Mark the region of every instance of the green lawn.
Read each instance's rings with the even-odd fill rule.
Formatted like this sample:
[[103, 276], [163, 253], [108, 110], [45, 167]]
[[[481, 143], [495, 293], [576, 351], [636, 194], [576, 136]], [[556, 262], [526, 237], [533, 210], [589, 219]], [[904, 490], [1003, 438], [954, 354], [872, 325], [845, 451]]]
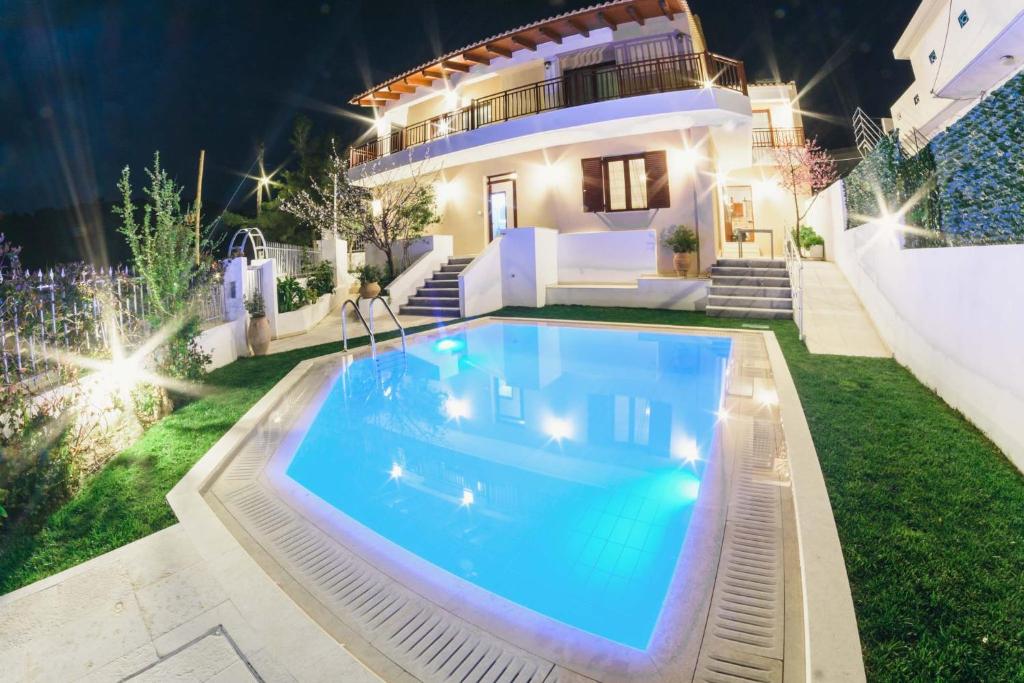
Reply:
[[[872, 681], [1024, 681], [1024, 479], [984, 436], [893, 360], [811, 355], [806, 352], [790, 322], [772, 322], [797, 386], [825, 474], [849, 572], [869, 676]], [[241, 360], [210, 375], [217, 392], [184, 408], [152, 427], [138, 444], [121, 454], [74, 499], [50, 517], [42, 531], [14, 539], [0, 555], [0, 594], [170, 525], [175, 520], [163, 497], [176, 481], [251, 405], [300, 360], [338, 349], [336, 344], [267, 357]], [[543, 309], [507, 309], [508, 315], [728, 327], [742, 324], [691, 313], [608, 308], [550, 307]]]

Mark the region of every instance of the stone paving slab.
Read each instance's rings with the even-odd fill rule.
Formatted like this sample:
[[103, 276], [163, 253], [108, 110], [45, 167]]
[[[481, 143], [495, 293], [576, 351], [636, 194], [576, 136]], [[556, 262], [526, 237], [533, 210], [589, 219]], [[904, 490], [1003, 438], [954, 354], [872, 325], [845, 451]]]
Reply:
[[891, 357], [892, 353], [882, 340], [856, 294], [840, 270], [834, 263], [822, 261], [803, 261], [804, 330], [806, 343], [810, 353], [876, 357]]

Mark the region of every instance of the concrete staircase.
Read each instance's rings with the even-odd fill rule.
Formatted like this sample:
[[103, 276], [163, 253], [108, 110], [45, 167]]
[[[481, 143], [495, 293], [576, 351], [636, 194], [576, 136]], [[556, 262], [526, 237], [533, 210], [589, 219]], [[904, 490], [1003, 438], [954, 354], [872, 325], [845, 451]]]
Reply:
[[792, 295], [789, 277], [784, 260], [746, 259], [719, 259], [711, 269], [712, 281], [706, 312], [709, 316], [766, 319], [793, 319]]
[[465, 257], [451, 258], [439, 271], [435, 271], [431, 278], [425, 281], [423, 286], [417, 289], [416, 294], [408, 299], [407, 304], [401, 306], [399, 312], [405, 315], [431, 316], [442, 318], [455, 318], [460, 316], [460, 302], [458, 280], [458, 275], [475, 257]]

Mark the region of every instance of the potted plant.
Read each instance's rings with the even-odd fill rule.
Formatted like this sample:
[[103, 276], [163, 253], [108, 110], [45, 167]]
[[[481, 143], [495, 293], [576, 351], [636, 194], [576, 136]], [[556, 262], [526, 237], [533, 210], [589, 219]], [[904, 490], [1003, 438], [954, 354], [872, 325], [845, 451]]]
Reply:
[[372, 299], [380, 294], [381, 290], [380, 282], [384, 274], [381, 268], [374, 265], [365, 264], [354, 271], [354, 273], [358, 279], [360, 284], [359, 295], [362, 298]]
[[793, 237], [802, 256], [806, 255], [812, 258], [820, 259], [824, 258], [824, 240], [811, 226], [803, 225], [798, 229], [793, 229]]
[[248, 341], [254, 356], [261, 356], [267, 353], [271, 339], [270, 325], [267, 319], [262, 297], [255, 297], [245, 299], [245, 306], [250, 316], [250, 320], [247, 335]]
[[697, 250], [697, 239], [693, 230], [685, 226], [673, 226], [668, 229], [663, 240], [664, 245], [671, 249], [674, 253], [673, 266], [677, 275], [683, 278], [689, 274], [691, 267], [691, 254]]

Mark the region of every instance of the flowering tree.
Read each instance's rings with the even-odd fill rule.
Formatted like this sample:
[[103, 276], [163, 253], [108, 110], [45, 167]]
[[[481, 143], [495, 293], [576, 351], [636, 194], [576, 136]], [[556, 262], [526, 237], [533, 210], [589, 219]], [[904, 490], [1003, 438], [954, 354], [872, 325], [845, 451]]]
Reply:
[[310, 188], [299, 192], [284, 202], [283, 209], [323, 232], [336, 231], [350, 242], [362, 242], [371, 244], [386, 254], [389, 280], [397, 274], [396, 245], [403, 241], [415, 239], [423, 235], [427, 226], [440, 220], [436, 212], [436, 195], [433, 183], [436, 173], [423, 173], [423, 163], [412, 166], [409, 178], [399, 177], [394, 170], [376, 174], [372, 187], [361, 187], [350, 183], [346, 177], [347, 165], [333, 148], [324, 181], [310, 180]]
[[[801, 225], [820, 193], [838, 179], [835, 161], [830, 154], [819, 146], [816, 139], [809, 139], [801, 146], [783, 146], [773, 148], [774, 164], [778, 170], [780, 186], [791, 194], [793, 201], [795, 218], [794, 231], [799, 231]], [[811, 200], [801, 212], [800, 196], [811, 196]]]
[[441, 218], [436, 212], [436, 195], [433, 179], [435, 174], [428, 176], [423, 173], [422, 165], [411, 168], [410, 178], [399, 178], [393, 173], [384, 173], [371, 188], [354, 188], [352, 200], [346, 203], [346, 220], [355, 227], [362, 239], [376, 247], [386, 254], [389, 279], [396, 277], [395, 245], [400, 242], [416, 239], [424, 234], [428, 225], [439, 222]]
[[321, 177], [308, 177], [308, 187], [292, 194], [282, 201], [280, 208], [314, 230], [316, 234], [323, 235], [336, 233], [351, 244], [361, 238], [362, 226], [349, 220], [354, 210], [350, 203], [359, 202], [362, 192], [350, 185], [346, 176], [347, 166], [332, 142], [325, 169]]

